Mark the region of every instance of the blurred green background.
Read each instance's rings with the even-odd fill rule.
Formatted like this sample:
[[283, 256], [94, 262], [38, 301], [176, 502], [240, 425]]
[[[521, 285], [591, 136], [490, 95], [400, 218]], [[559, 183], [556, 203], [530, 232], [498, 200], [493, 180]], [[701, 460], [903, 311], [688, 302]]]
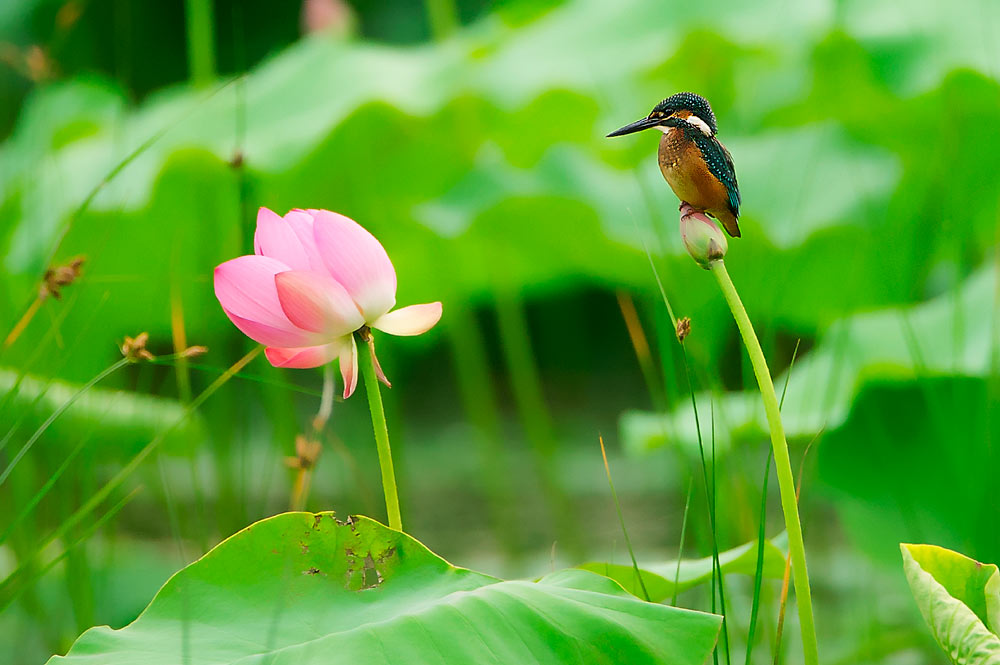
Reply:
[[[558, 566], [626, 557], [597, 444], [602, 434], [640, 562], [675, 558], [690, 487], [686, 556], [707, 556], [711, 537], [685, 366], [650, 263], [678, 315], [693, 319], [687, 350], [703, 433], [712, 433], [721, 548], [755, 538], [768, 442], [751, 370], [715, 281], [684, 255], [677, 232], [677, 203], [655, 164], [656, 136], [603, 137], [678, 90], [694, 90], [711, 100], [743, 190], [742, 238], [731, 242], [727, 263], [760, 336], [779, 390], [789, 379], [785, 411], [795, 467], [803, 462], [802, 513], [825, 663], [942, 663], [907, 592], [897, 543], [930, 542], [1000, 563], [1000, 270], [1000, 3], [990, 0], [744, 2], [400, 0], [141, 3], [128, 0], [6, 0], [0, 7], [0, 331], [6, 337], [31, 307], [46, 269], [84, 255], [83, 276], [57, 299], [47, 298], [0, 357], [0, 602], [0, 662], [39, 663], [92, 624], [123, 625], [134, 618], [169, 574], [252, 521], [288, 508], [294, 473], [283, 464], [319, 405], [320, 371], [276, 371], [259, 357], [183, 421], [188, 403], [253, 346], [227, 320], [212, 295], [212, 268], [250, 250], [256, 210], [322, 206], [351, 216], [380, 237], [398, 269], [400, 304], [443, 300], [443, 322], [425, 336], [380, 341], [380, 359], [394, 386], [385, 395], [407, 530], [450, 561], [496, 574], [536, 576]], [[384, 517], [370, 426], [363, 397], [337, 403], [306, 507]], [[143, 330], [158, 356], [195, 343], [211, 350], [192, 361], [131, 364], [101, 381], [33, 440], [33, 433], [85, 383], [121, 358], [117, 344]], [[55, 531], [152, 439], [166, 437], [81, 523]], [[750, 581], [733, 576], [729, 627], [735, 644], [746, 638]], [[765, 584], [759, 662], [768, 662], [780, 580]], [[625, 321], [633, 306], [651, 353], [633, 344]], [[766, 533], [782, 531], [776, 493], [771, 492]], [[796, 663], [794, 612], [789, 612], [784, 649]], [[708, 609], [708, 590], [684, 594], [686, 605]]]

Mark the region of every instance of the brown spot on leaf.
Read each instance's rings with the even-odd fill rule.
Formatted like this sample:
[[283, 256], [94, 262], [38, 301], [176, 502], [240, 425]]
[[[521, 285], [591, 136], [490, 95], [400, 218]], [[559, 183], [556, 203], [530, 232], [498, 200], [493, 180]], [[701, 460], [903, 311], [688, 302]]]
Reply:
[[375, 562], [370, 553], [365, 558], [362, 585], [362, 590], [376, 588], [383, 582], [383, 577], [376, 567]]

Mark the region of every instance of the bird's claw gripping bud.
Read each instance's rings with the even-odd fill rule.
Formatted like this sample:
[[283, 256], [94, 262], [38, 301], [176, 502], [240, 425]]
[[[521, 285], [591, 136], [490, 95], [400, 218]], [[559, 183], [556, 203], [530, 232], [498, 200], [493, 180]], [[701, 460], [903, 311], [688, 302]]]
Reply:
[[702, 212], [685, 203], [680, 208], [680, 229], [683, 242], [688, 252], [696, 262], [704, 268], [708, 270], [713, 262], [723, 259], [728, 249], [728, 242], [724, 233], [715, 221]]

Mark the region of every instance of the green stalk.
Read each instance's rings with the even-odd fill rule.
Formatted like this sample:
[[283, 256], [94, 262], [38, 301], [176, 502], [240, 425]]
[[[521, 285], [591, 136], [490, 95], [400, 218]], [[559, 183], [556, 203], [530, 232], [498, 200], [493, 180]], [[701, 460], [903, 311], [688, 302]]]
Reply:
[[454, 0], [424, 0], [432, 37], [436, 41], [440, 41], [446, 38], [455, 31], [459, 23], [457, 9]]
[[802, 636], [805, 665], [814, 665], [818, 664], [818, 649], [803, 538], [796, 498], [795, 486], [786, 439], [780, 415], [780, 407], [762, 349], [743, 304], [722, 260], [710, 263], [710, 269], [715, 276], [734, 317], [751, 361], [762, 397], [769, 426], [783, 513], [789, 538], [789, 549]]
[[359, 347], [358, 353], [360, 369], [364, 382], [369, 404], [380, 467], [389, 525], [393, 529], [402, 531], [402, 527], [396, 483], [383, 405], [373, 359], [373, 349], [368, 343], [369, 331], [365, 330], [363, 334], [361, 332], [354, 334]]
[[212, 82], [215, 77], [214, 22], [212, 1], [208, 0], [186, 0], [185, 7], [188, 59], [190, 79], [196, 86], [203, 86]]

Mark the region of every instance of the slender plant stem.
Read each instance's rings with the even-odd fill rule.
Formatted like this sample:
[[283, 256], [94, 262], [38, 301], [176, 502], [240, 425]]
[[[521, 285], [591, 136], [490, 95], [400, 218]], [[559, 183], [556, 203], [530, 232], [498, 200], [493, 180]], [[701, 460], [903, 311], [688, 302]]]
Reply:
[[312, 478], [321, 450], [322, 433], [330, 417], [332, 410], [334, 387], [334, 371], [332, 362], [323, 367], [323, 385], [318, 412], [312, 421], [311, 435], [303, 435], [296, 438], [296, 457], [288, 458], [297, 470], [292, 489], [290, 505], [292, 511], [302, 511], [308, 497]]
[[687, 491], [684, 511], [683, 515], [678, 548], [678, 553], [675, 571], [673, 591], [670, 605], [676, 607], [677, 601], [680, 571], [684, 548], [687, 523], [693, 486], [693, 478], [689, 478], [689, 482]]
[[190, 79], [195, 85], [202, 86], [209, 84], [214, 79], [216, 72], [214, 41], [214, 28], [213, 3], [209, 0], [185, 0], [185, 13], [187, 33], [188, 64]]
[[0, 486], [5, 481], [18, 463], [54, 421], [58, 418], [82, 396], [91, 388], [108, 376], [129, 363], [130, 359], [122, 358], [98, 374], [76, 392], [64, 403], [54, 411], [32, 435], [21, 449], [13, 458], [10, 463], [0, 474]]
[[634, 552], [627, 530], [617, 493], [614, 486], [602, 436], [599, 436], [599, 440], [603, 461], [611, 491], [627, 548], [632, 562], [634, 572], [637, 579], [645, 600], [650, 603], [650, 597], [647, 590], [640, 570], [635, 557]]
[[789, 539], [789, 552], [791, 561], [806, 665], [818, 665], [818, 649], [803, 538], [796, 497], [794, 476], [792, 472], [786, 439], [780, 415], [780, 407], [762, 349], [743, 304], [722, 260], [710, 263], [711, 270], [717, 280], [735, 319], [750, 358], [762, 397], [769, 426], [782, 507]]
[[375, 371], [372, 348], [367, 342], [367, 336], [371, 332], [365, 331], [365, 335], [356, 332], [356, 338], [359, 348], [358, 352], [360, 369], [364, 382], [369, 404], [380, 467], [389, 525], [390, 528], [402, 531], [402, 526], [397, 489], [386, 422], [379, 384]]
[[328, 363], [323, 370], [323, 385], [320, 403], [320, 407], [313, 421], [313, 427], [316, 434], [319, 435], [326, 425], [332, 412], [334, 385], [334, 372], [332, 363]]
[[9, 347], [14, 343], [30, 322], [39, 309], [43, 301], [42, 296], [36, 296], [24, 314], [4, 340], [3, 347], [5, 349]]

